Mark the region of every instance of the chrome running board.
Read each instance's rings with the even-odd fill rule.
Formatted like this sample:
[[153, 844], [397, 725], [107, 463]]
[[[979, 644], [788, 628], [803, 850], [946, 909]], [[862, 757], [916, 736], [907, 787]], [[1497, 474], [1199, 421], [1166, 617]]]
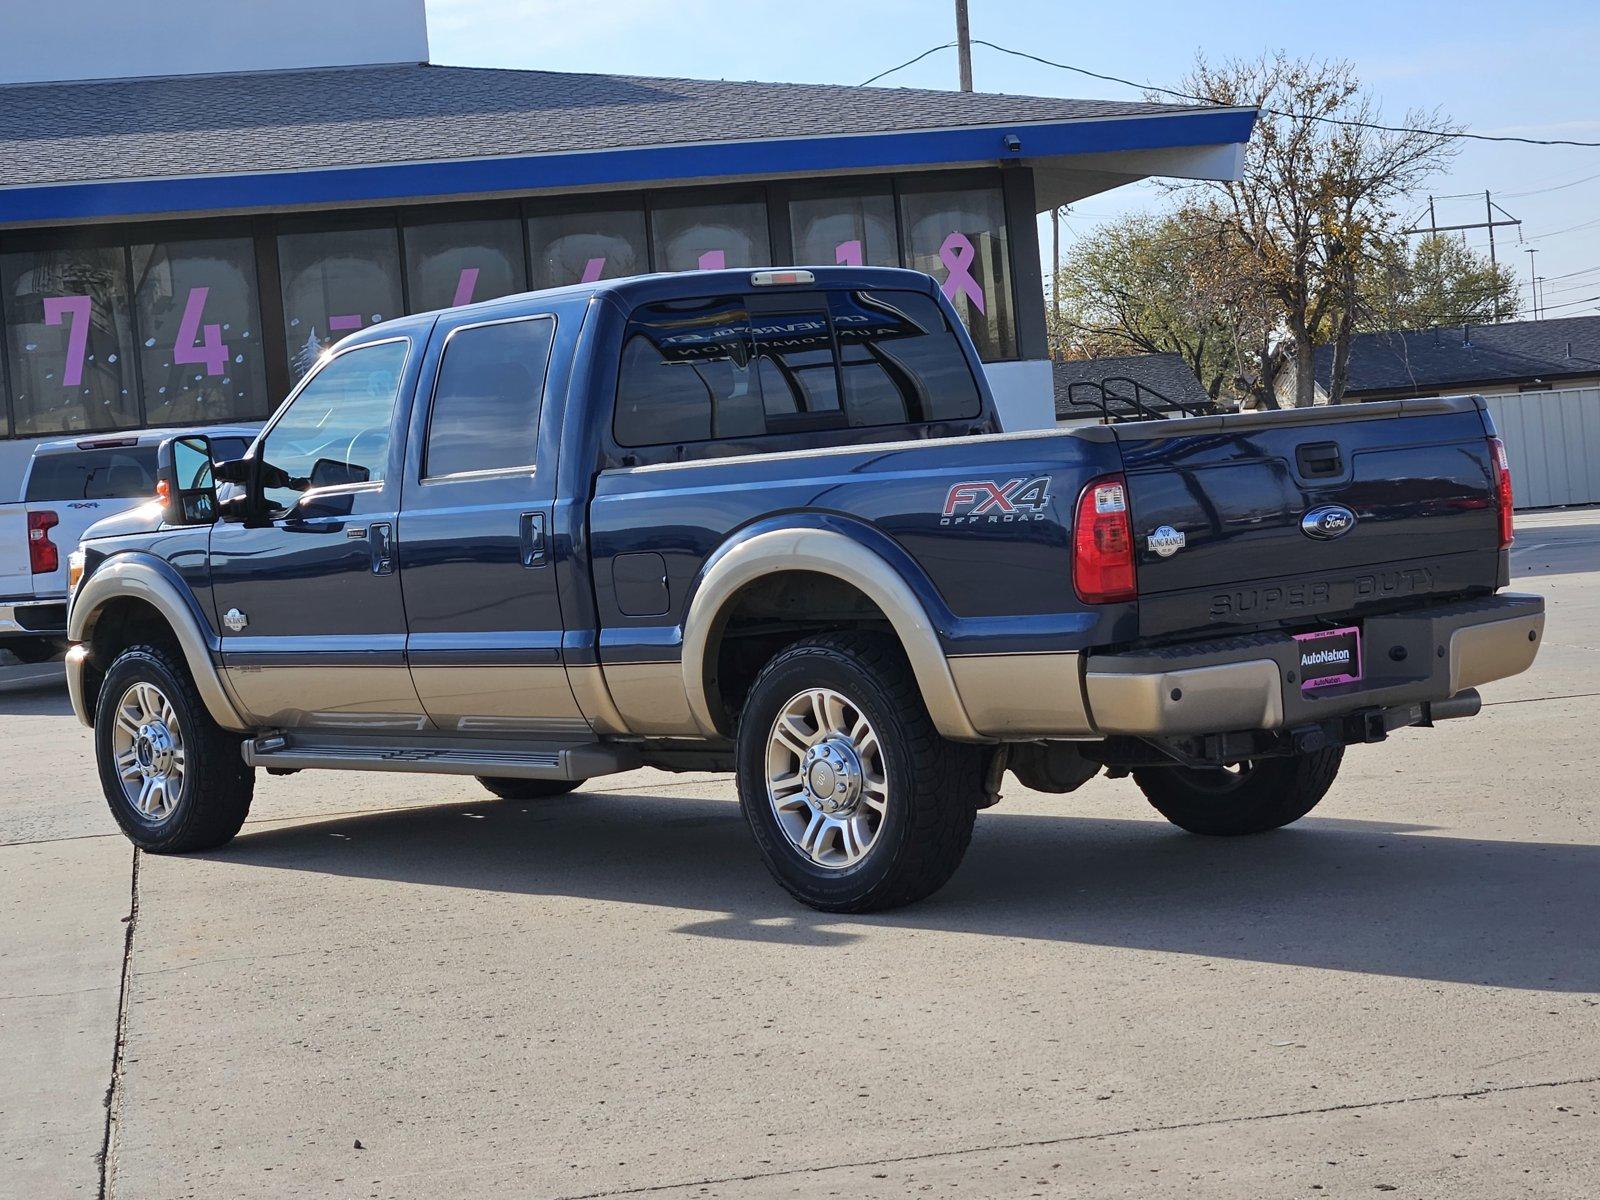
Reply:
[[642, 764], [632, 747], [595, 744], [558, 744], [520, 745], [501, 742], [466, 745], [425, 738], [375, 740], [355, 743], [296, 733], [277, 733], [244, 740], [242, 751], [246, 764], [275, 771], [328, 769], [450, 774], [513, 778], [582, 780], [634, 769]]

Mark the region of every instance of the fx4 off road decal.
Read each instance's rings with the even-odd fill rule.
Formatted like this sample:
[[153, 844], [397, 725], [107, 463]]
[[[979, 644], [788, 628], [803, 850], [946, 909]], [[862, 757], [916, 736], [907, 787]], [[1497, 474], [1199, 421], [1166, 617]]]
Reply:
[[1030, 479], [1019, 478], [1006, 481], [963, 481], [951, 486], [946, 496], [940, 522], [941, 526], [980, 523], [1003, 523], [1044, 520], [1050, 501], [1050, 477], [1043, 476]]

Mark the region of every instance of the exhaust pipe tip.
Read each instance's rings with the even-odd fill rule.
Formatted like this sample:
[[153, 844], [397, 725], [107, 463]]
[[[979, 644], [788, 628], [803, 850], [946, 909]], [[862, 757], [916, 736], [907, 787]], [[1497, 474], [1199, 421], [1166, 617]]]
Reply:
[[1478, 715], [1482, 707], [1481, 695], [1476, 688], [1468, 688], [1447, 699], [1427, 704], [1427, 724], [1431, 725], [1443, 720], [1466, 718]]

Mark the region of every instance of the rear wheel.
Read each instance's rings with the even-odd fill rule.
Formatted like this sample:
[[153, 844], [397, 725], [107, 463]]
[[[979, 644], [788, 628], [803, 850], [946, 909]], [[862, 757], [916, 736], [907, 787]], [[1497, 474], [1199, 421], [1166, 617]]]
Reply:
[[586, 780], [567, 781], [563, 780], [492, 777], [477, 777], [479, 783], [496, 796], [508, 800], [532, 800], [558, 797], [569, 793], [586, 783]]
[[243, 825], [253, 797], [254, 773], [241, 756], [241, 738], [217, 725], [206, 710], [181, 655], [167, 646], [141, 645], [123, 651], [112, 664], [100, 689], [95, 718], [95, 739], [100, 778], [111, 812], [127, 836], [140, 848], [156, 853], [175, 853], [213, 848], [229, 841]]
[[1171, 822], [1191, 832], [1223, 837], [1259, 833], [1285, 826], [1308, 814], [1329, 790], [1339, 768], [1344, 748], [1335, 747], [1311, 753], [1245, 762], [1229, 768], [1159, 767], [1134, 770], [1133, 777], [1151, 804]]
[[852, 631], [809, 638], [782, 652], [764, 668], [747, 697], [737, 733], [737, 771], [741, 806], [766, 864], [781, 885], [804, 903], [824, 911], [867, 912], [907, 904], [933, 893], [955, 873], [970, 840], [976, 810], [984, 795], [984, 750], [947, 741], [935, 729], [898, 643], [881, 635]]

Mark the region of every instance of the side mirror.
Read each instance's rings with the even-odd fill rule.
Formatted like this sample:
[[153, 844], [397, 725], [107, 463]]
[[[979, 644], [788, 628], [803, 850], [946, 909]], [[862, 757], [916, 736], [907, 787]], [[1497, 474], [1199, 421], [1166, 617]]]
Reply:
[[157, 494], [164, 507], [164, 518], [170, 525], [206, 525], [216, 522], [218, 508], [211, 442], [205, 435], [188, 435], [162, 441], [157, 454]]

